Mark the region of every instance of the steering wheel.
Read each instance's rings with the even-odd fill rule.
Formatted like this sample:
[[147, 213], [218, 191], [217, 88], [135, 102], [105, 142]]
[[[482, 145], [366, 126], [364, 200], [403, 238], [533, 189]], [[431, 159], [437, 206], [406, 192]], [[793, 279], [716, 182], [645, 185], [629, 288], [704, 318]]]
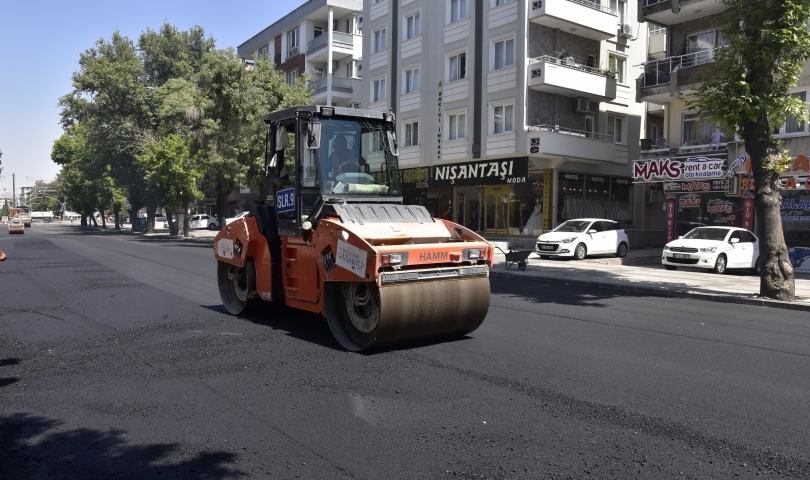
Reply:
[[347, 170], [355, 172], [358, 172], [360, 167], [360, 163], [354, 160], [349, 160], [344, 162], [339, 165], [338, 170], [339, 174], [346, 173], [346, 169]]

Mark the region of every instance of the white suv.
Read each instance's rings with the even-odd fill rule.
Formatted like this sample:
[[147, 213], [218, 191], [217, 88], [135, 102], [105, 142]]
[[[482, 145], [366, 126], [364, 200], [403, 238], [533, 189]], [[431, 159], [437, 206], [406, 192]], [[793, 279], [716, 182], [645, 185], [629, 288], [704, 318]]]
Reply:
[[219, 229], [220, 225], [218, 220], [215, 217], [207, 215], [193, 215], [189, 221], [189, 229], [205, 229], [214, 230]]
[[536, 243], [536, 253], [545, 259], [552, 256], [561, 257], [572, 257], [578, 260], [582, 260], [588, 255], [601, 255], [608, 254], [620, 257], [625, 257], [629, 249], [629, 241], [625, 230], [615, 221], [604, 219], [585, 218], [568, 220], [550, 232], [540, 235]]

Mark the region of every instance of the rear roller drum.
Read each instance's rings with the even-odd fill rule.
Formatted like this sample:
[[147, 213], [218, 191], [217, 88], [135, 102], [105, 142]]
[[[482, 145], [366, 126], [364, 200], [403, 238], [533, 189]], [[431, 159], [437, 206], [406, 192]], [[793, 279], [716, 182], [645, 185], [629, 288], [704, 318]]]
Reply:
[[259, 300], [251, 297], [251, 293], [255, 292], [256, 288], [256, 282], [255, 265], [253, 260], [249, 259], [244, 267], [219, 261], [217, 268], [217, 275], [219, 291], [223, 304], [229, 313], [236, 315], [245, 313], [251, 309]]
[[441, 280], [392, 285], [380, 288], [374, 283], [344, 282], [327, 282], [325, 286], [324, 312], [331, 330], [336, 339], [346, 350], [359, 351], [369, 347], [425, 339], [465, 335], [475, 330], [483, 321], [488, 309], [490, 292], [488, 278], [484, 277]]

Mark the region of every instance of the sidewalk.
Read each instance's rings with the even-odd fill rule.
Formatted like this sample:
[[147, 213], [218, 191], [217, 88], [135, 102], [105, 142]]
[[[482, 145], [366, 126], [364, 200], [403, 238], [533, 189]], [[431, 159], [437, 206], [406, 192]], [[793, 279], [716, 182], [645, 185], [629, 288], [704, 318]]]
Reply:
[[631, 251], [632, 257], [641, 262], [647, 262], [654, 257], [655, 263], [638, 265], [616, 264], [619, 259], [595, 257], [580, 261], [557, 259], [542, 260], [533, 252], [525, 271], [519, 271], [516, 263], [507, 271], [504, 256], [497, 249], [491, 274], [493, 278], [501, 277], [520, 278], [571, 285], [586, 286], [667, 296], [697, 298], [705, 300], [781, 308], [810, 312], [810, 277], [804, 274], [796, 274], [795, 289], [799, 302], [782, 302], [757, 298], [760, 282], [759, 276], [745, 271], [730, 271], [722, 276], [696, 269], [681, 268], [676, 271], [665, 270], [660, 263], [660, 249], [643, 249]]

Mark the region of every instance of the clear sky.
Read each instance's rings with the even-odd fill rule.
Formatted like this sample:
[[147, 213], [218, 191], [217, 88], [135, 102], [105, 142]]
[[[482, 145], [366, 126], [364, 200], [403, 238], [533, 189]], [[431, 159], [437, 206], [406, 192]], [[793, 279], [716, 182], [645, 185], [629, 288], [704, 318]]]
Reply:
[[134, 41], [147, 28], [158, 29], [165, 20], [182, 30], [198, 25], [217, 40], [217, 48], [236, 47], [301, 4], [305, 0], [245, 0], [230, 2], [203, 0], [147, 0], [127, 1], [69, 0], [1, 0], [0, 5], [0, 150], [3, 154], [0, 184], [0, 195], [11, 192], [12, 173], [16, 174], [17, 194], [21, 186], [32, 186], [37, 178], [52, 181], [60, 168], [49, 159], [52, 145], [62, 132], [59, 122], [58, 98], [71, 91], [71, 75], [78, 67], [79, 54], [92, 46], [100, 38], [109, 39], [116, 29]]

